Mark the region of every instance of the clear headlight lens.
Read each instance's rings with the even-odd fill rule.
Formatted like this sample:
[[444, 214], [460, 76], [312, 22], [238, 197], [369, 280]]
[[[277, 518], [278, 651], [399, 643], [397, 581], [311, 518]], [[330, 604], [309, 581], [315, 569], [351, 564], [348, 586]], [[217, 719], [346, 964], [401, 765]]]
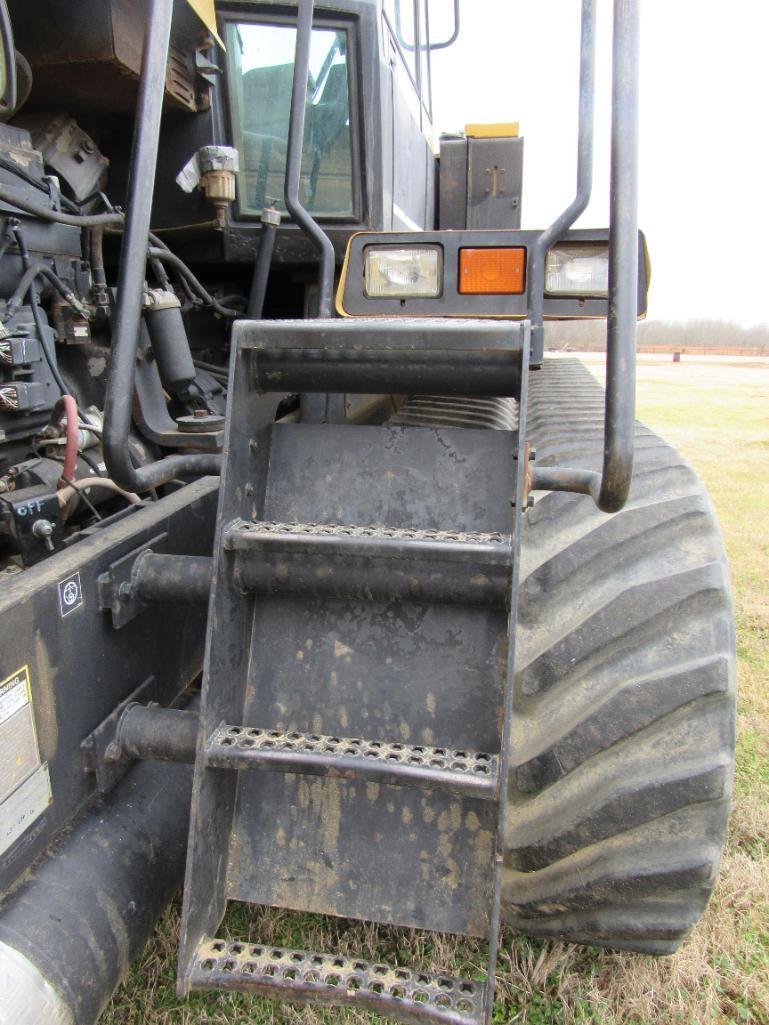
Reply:
[[566, 243], [557, 245], [547, 252], [545, 293], [553, 296], [608, 297], [608, 245], [599, 247], [591, 244]]
[[401, 298], [418, 297], [439, 297], [442, 290], [442, 251], [440, 246], [405, 246], [367, 246], [364, 257], [364, 294], [370, 298], [395, 297]]

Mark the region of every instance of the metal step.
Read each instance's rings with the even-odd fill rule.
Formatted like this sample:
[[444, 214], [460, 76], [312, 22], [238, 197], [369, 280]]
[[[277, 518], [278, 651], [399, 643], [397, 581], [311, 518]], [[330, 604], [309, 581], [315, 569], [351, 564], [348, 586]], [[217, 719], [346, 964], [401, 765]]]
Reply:
[[503, 606], [509, 597], [512, 565], [510, 536], [505, 534], [308, 523], [274, 523], [236, 519], [224, 530], [223, 549], [239, 554], [234, 573], [243, 592], [294, 593], [358, 599]]
[[190, 990], [242, 991], [288, 1001], [348, 1005], [419, 1025], [432, 1022], [441, 1025], [478, 1025], [482, 1022], [486, 987], [485, 983], [337, 955], [325, 954], [218, 939], [205, 939], [196, 950], [188, 978]]
[[204, 762], [207, 767], [243, 770], [254, 769], [300, 774], [329, 776], [346, 779], [363, 779], [383, 783], [443, 790], [462, 795], [491, 799], [496, 796], [498, 779], [498, 756], [494, 754], [415, 745], [254, 728], [222, 724], [205, 745]]
[[441, 395], [518, 396], [520, 388], [521, 351], [528, 326], [522, 323], [490, 319], [472, 320], [441, 318], [372, 318], [284, 321], [235, 321], [231, 343], [250, 360], [251, 380], [259, 392], [364, 392], [368, 394], [411, 394], [428, 392]]

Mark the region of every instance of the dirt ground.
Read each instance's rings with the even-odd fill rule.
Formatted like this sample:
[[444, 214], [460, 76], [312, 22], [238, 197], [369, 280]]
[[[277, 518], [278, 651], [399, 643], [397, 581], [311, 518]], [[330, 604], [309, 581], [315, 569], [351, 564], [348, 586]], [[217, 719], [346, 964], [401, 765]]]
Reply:
[[[702, 921], [677, 954], [663, 960], [505, 937], [499, 966], [495, 1022], [537, 1025], [704, 1025], [708, 1023], [769, 1023], [769, 466], [769, 359], [683, 356], [680, 363], [656, 354], [639, 360], [638, 417], [674, 445], [698, 470], [717, 509], [730, 561], [737, 616], [740, 696], [735, 801], [730, 837], [715, 894]], [[274, 1023], [349, 1025], [382, 1019], [342, 1010], [279, 1007], [262, 999], [204, 995], [182, 1003], [174, 995], [178, 908], [171, 908], [102, 1019], [104, 1025], [267, 1025]], [[432, 946], [417, 945], [409, 931], [374, 928], [275, 911], [237, 912], [226, 919], [232, 934], [287, 945], [306, 943], [313, 949], [349, 948], [373, 957], [413, 963], [424, 959], [444, 970], [473, 973], [483, 962], [482, 951], [472, 942], [440, 938]], [[579, 355], [601, 379], [603, 356]]]

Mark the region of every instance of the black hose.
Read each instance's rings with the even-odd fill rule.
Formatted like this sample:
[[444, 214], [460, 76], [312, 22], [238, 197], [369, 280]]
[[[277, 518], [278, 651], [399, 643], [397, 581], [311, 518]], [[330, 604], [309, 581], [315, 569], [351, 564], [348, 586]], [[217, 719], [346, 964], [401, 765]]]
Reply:
[[41, 262], [28, 266], [9, 300], [2, 320], [7, 323], [22, 305], [24, 297], [35, 278], [42, 277], [46, 279], [68, 304], [74, 308], [80, 315], [86, 318], [90, 317], [90, 311], [77, 298], [67, 286], [49, 266]]
[[0, 201], [5, 203], [42, 220], [74, 226], [79, 228], [103, 225], [122, 224], [124, 219], [123, 214], [118, 212], [86, 215], [80, 214], [70, 214], [40, 206], [21, 197], [13, 190], [0, 184]]
[[252, 282], [248, 300], [247, 315], [248, 319], [262, 319], [263, 310], [277, 227], [280, 223], [280, 215], [273, 207], [266, 207], [262, 212], [261, 225], [261, 238], [258, 252], [254, 267]]
[[205, 305], [211, 307], [215, 312], [224, 317], [235, 318], [243, 315], [240, 311], [222, 306], [205, 288], [186, 264], [175, 254], [166, 248], [161, 248], [153, 245], [149, 247], [148, 253], [151, 260], [158, 260], [173, 266], [203, 301]]

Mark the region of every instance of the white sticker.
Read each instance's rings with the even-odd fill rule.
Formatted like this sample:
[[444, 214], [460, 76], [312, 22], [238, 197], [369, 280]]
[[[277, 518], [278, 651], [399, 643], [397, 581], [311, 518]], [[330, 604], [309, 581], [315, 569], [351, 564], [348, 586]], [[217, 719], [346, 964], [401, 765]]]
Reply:
[[39, 817], [46, 809], [52, 801], [52, 794], [47, 764], [43, 764], [8, 797], [0, 805], [0, 855], [10, 848], [16, 841]]
[[79, 571], [59, 582], [58, 589], [60, 613], [62, 617], [65, 617], [83, 605], [83, 598]]
[[28, 667], [26, 665], [0, 683], [0, 726], [20, 709], [30, 702], [29, 675]]

